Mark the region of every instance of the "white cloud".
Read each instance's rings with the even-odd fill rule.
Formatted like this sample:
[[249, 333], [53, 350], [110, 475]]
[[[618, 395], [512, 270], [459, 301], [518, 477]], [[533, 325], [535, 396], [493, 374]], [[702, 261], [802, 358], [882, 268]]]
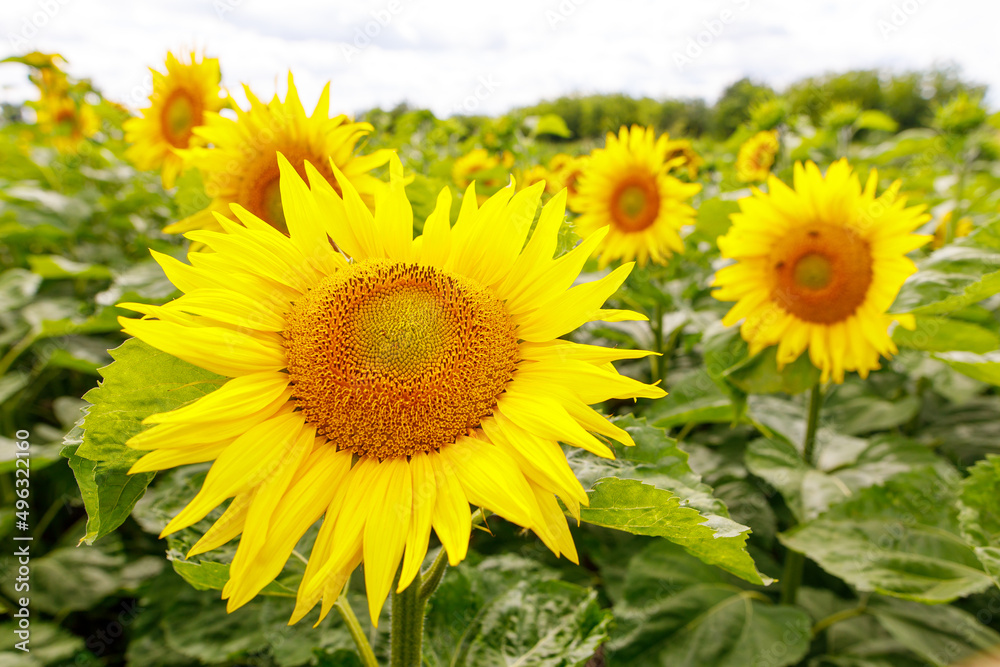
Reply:
[[[1000, 83], [993, 44], [1000, 15], [1000, 4], [958, 0], [857, 0], [817, 3], [782, 0], [716, 0], [703, 3], [640, 1], [610, 3], [597, 0], [509, 0], [484, 7], [456, 0], [374, 0], [334, 5], [306, 0], [177, 0], [161, 3], [135, 3], [122, 0], [7, 0], [0, 8], [0, 56], [35, 50], [62, 52], [75, 76], [90, 77], [110, 98], [141, 104], [148, 66], [159, 67], [167, 50], [203, 49], [221, 59], [224, 83], [235, 91], [245, 81], [263, 98], [282, 88], [286, 71], [292, 69], [305, 100], [315, 99], [325, 81], [332, 81], [334, 107], [352, 114], [374, 106], [390, 107], [403, 101], [447, 116], [492, 80], [494, 89], [478, 101], [478, 112], [499, 113], [516, 106], [571, 93], [616, 92], [657, 97], [717, 97], [725, 86], [747, 74], [780, 87], [804, 76], [854, 68], [918, 69], [944, 63], [958, 63], [966, 77], [987, 84]], [[21, 99], [32, 94], [21, 67], [0, 66], [0, 91], [4, 99]], [[679, 67], [678, 54], [690, 60]]]

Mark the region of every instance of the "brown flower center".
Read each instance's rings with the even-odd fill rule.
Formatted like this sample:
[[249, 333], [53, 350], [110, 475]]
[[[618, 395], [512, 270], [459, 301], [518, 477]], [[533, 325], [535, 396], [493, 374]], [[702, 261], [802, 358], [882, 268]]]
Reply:
[[656, 181], [652, 176], [642, 175], [636, 175], [625, 178], [618, 186], [612, 196], [611, 214], [616, 226], [623, 232], [639, 232], [651, 226], [655, 221], [659, 212], [660, 199]]
[[292, 396], [308, 421], [341, 449], [381, 459], [399, 457], [439, 449], [478, 426], [493, 411], [508, 382], [512, 379], [519, 356], [514, 326], [502, 302], [488, 289], [466, 278], [428, 267], [373, 260], [358, 262], [324, 280], [292, 307], [284, 334], [289, 373], [295, 388]]
[[789, 312], [808, 322], [829, 324], [845, 320], [863, 303], [872, 280], [872, 258], [868, 242], [848, 228], [820, 223], [813, 223], [791, 233], [777, 244], [770, 257], [775, 279], [772, 297]]
[[174, 147], [187, 148], [194, 128], [202, 124], [203, 120], [203, 110], [200, 102], [183, 89], [177, 89], [171, 93], [161, 111], [161, 121], [164, 137]]

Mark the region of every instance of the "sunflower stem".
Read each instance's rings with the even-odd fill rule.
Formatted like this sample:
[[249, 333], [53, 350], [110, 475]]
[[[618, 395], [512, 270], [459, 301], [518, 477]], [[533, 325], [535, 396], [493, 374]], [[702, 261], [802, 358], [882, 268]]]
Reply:
[[422, 640], [426, 599], [420, 596], [422, 581], [416, 578], [403, 592], [393, 592], [392, 599], [390, 645], [391, 643], [390, 667], [420, 667], [422, 659]]
[[[791, 605], [796, 603], [797, 594], [802, 582], [805, 559], [804, 555], [800, 552], [789, 550], [786, 557], [782, 579], [783, 585], [781, 596], [781, 603]], [[808, 409], [808, 416], [803, 445], [802, 456], [807, 465], [812, 467], [816, 435], [818, 428], [820, 411], [823, 400], [823, 388], [818, 382], [811, 391]]]
[[664, 362], [663, 337], [663, 311], [661, 302], [657, 301], [654, 306], [653, 313], [650, 323], [653, 335], [653, 346], [654, 350], [657, 354], [650, 356], [653, 376], [652, 381], [654, 385], [663, 379]]
[[340, 614], [350, 634], [356, 645], [362, 664], [366, 667], [378, 667], [373, 650], [347, 598], [347, 583], [334, 606]]
[[448, 563], [446, 554], [446, 550], [442, 547], [429, 569], [422, 578], [419, 589], [419, 598], [426, 603], [436, 590], [442, 579]]

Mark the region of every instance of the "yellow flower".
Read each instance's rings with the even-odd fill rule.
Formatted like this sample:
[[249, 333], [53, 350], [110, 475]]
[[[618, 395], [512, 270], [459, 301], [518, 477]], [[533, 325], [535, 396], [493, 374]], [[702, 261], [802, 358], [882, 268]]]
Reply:
[[556, 190], [566, 187], [567, 191], [567, 207], [575, 212], [579, 212], [579, 180], [585, 170], [589, 160], [589, 156], [581, 156], [575, 157], [564, 154], [558, 154], [549, 161], [549, 170], [554, 176], [557, 182]]
[[183, 168], [183, 162], [176, 150], [205, 144], [193, 131], [205, 123], [207, 113], [220, 111], [227, 103], [220, 95], [220, 74], [219, 61], [214, 58], [200, 58], [192, 51], [189, 62], [182, 62], [172, 53], [167, 54], [164, 74], [151, 69], [153, 87], [149, 106], [141, 110], [142, 116], [127, 120], [124, 124], [126, 141], [132, 144], [125, 154], [139, 169], [161, 169], [161, 177], [164, 187], [173, 187], [176, 178]]
[[82, 141], [94, 135], [99, 130], [99, 119], [93, 108], [85, 103], [78, 103], [67, 95], [43, 95], [40, 101], [34, 104], [37, 115], [36, 121], [41, 132], [45, 134], [58, 151], [65, 153], [76, 153]]
[[779, 148], [777, 131], [760, 131], [744, 143], [739, 150], [736, 163], [737, 177], [741, 182], [761, 182], [767, 179]]
[[523, 190], [535, 184], [540, 182], [544, 183], [544, 191], [552, 195], [560, 189], [558, 178], [542, 165], [534, 165], [525, 170], [515, 169], [513, 174], [517, 191]]
[[[953, 211], [948, 211], [942, 217], [934, 232], [932, 246], [935, 250], [942, 247], [946, 244], [947, 234], [947, 229], [953, 217]], [[973, 230], [973, 224], [971, 219], [967, 217], [962, 217], [956, 224], [954, 234], [954, 238], [958, 238], [968, 236]]]
[[403, 189], [402, 165], [393, 156], [387, 190], [379, 194], [373, 217], [349, 178], [333, 165], [338, 191], [308, 162], [308, 188], [288, 161], [279, 157], [287, 236], [241, 207], [231, 207], [241, 224], [218, 215], [221, 231], [193, 231], [187, 237], [215, 251], [189, 254], [191, 266], [154, 251], [154, 256], [184, 295], [164, 306], [123, 304], [146, 317], [121, 320], [124, 331], [165, 352], [231, 379], [217, 390], [180, 409], [147, 418], [154, 426], [128, 441], [131, 447], [150, 451], [132, 467], [133, 472], [159, 470], [194, 462], [214, 461], [200, 492], [164, 529], [166, 535], [195, 524], [229, 497], [233, 503], [187, 555], [212, 550], [242, 533], [224, 593], [230, 612], [246, 603], [279, 574], [302, 534], [325, 513], [298, 595], [293, 623], [322, 601], [321, 618], [327, 614], [351, 572], [363, 561], [370, 615], [374, 624], [402, 561], [397, 591], [411, 585], [425, 557], [433, 528], [453, 565], [465, 558], [470, 534], [470, 502], [535, 532], [555, 554], [578, 560], [573, 540], [556, 496], [575, 517], [588, 498], [568, 465], [560, 441], [608, 458], [614, 455], [595, 433], [631, 446], [631, 437], [588, 406], [613, 398], [660, 398], [664, 391], [618, 374], [610, 362], [647, 356], [645, 351], [607, 349], [559, 339], [587, 321], [644, 319], [635, 313], [600, 308], [633, 268], [624, 265], [600, 280], [570, 287], [607, 230], [599, 230], [559, 259], [552, 259], [564, 213], [564, 195], [557, 195], [544, 207], [525, 246], [542, 190], [540, 183], [515, 195], [507, 186], [479, 208], [471, 186], [454, 227], [450, 223], [451, 194], [444, 189], [419, 238], [412, 239], [412, 211]]
[[264, 104], [245, 86], [245, 91], [250, 104], [250, 111], [236, 110], [237, 120], [232, 120], [217, 113], [207, 113], [205, 124], [195, 130], [194, 134], [212, 146], [177, 151], [185, 159], [185, 166], [193, 166], [201, 170], [206, 194], [213, 199], [207, 208], [164, 229], [169, 233], [179, 233], [197, 229], [221, 230], [214, 213], [227, 213], [230, 203], [239, 204], [284, 233], [286, 226], [279, 187], [278, 152], [284, 154], [304, 177], [306, 162], [313, 163], [331, 185], [335, 183], [331, 163], [344, 173], [369, 207], [373, 204], [376, 193], [384, 184], [367, 172], [386, 163], [392, 151], [382, 150], [366, 156], [354, 155], [356, 143], [373, 129], [370, 124], [352, 122], [344, 115], [329, 118], [329, 84], [325, 85], [312, 116], [307, 116], [298, 95], [290, 72], [286, 99], [282, 103], [276, 94], [269, 104]]
[[[695, 151], [690, 141], [686, 140], [672, 140], [668, 142], [668, 147], [665, 159], [676, 164], [674, 168], [678, 169], [682, 168], [686, 170], [688, 178], [692, 180], [697, 178], [699, 167], [705, 162]], [[679, 163], [676, 158], [680, 158]]]
[[455, 160], [452, 169], [452, 179], [459, 188], [465, 190], [474, 180], [486, 192], [477, 195], [478, 199], [478, 204], [482, 205], [486, 200], [488, 196], [507, 184], [509, 180], [508, 170], [513, 166], [514, 156], [507, 150], [500, 156], [493, 155], [483, 148], [478, 148]]
[[637, 259], [641, 267], [650, 259], [657, 263], [664, 263], [676, 252], [683, 252], [683, 245], [678, 232], [684, 224], [693, 224], [695, 210], [684, 201], [701, 190], [701, 185], [684, 183], [667, 173], [684, 162], [684, 157], [667, 158], [671, 143], [667, 133], [656, 139], [654, 129], [633, 126], [630, 131], [622, 126], [618, 136], [608, 133], [605, 149], [594, 150], [580, 181], [578, 209], [581, 215], [575, 223], [580, 234], [589, 234], [605, 226], [611, 226], [600, 252], [600, 264], [602, 268], [615, 259]]
[[898, 196], [899, 181], [880, 197], [876, 197], [877, 173], [872, 169], [863, 191], [858, 176], [843, 159], [830, 166], [824, 179], [814, 162], [794, 165], [794, 191], [773, 176], [768, 180], [768, 194], [755, 189], [753, 196], [740, 200], [741, 212], [733, 214], [731, 231], [717, 240], [722, 256], [737, 261], [717, 272], [714, 296], [723, 301], [737, 301], [722, 322], [728, 326], [744, 320], [741, 331], [753, 355], [768, 346], [778, 344], [777, 361], [780, 367], [794, 361], [808, 346], [811, 362], [822, 371], [822, 381], [843, 382], [845, 371], [857, 371], [863, 377], [879, 367], [879, 354], [887, 357], [898, 351], [887, 331], [892, 321], [913, 329], [913, 315], [886, 314], [904, 282], [917, 268], [905, 254], [925, 244], [931, 237], [910, 233], [929, 219], [921, 206], [907, 208], [903, 197]]

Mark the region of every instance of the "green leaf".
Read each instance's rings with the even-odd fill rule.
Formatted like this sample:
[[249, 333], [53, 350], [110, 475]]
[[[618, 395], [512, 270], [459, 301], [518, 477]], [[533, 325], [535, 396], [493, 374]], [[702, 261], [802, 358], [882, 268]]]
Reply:
[[1000, 634], [978, 621], [975, 616], [955, 607], [943, 605], [933, 606], [883, 598], [875, 598], [868, 604], [868, 610], [889, 633], [903, 645], [937, 667], [958, 664], [984, 651], [991, 651], [996, 658], [1000, 658]]
[[983, 300], [1000, 292], [1000, 271], [994, 270], [1000, 257], [995, 253], [972, 245], [955, 244], [942, 248], [920, 263], [920, 270], [907, 279], [890, 311], [900, 313], [911, 312], [918, 315], [938, 315], [950, 313]]
[[624, 600], [615, 605], [616, 630], [607, 650], [609, 664], [625, 667], [668, 664], [672, 667], [741, 667], [764, 664], [779, 667], [798, 663], [807, 653], [810, 641], [811, 620], [805, 612], [795, 607], [774, 605], [763, 594], [738, 588], [721, 572], [702, 563], [671, 544], [656, 542], [631, 559], [626, 577]]
[[562, 117], [555, 114], [545, 114], [538, 118], [537, 124], [534, 129], [535, 136], [544, 135], [551, 135], [563, 138], [571, 138], [573, 134]]
[[693, 241], [705, 241], [713, 245], [717, 245], [717, 238], [727, 233], [731, 225], [730, 215], [740, 210], [738, 203], [733, 200], [725, 200], [717, 197], [705, 200], [698, 207], [695, 229], [691, 236]]
[[[181, 553], [172, 550], [168, 553], [168, 557], [172, 562], [174, 570], [194, 588], [198, 590], [223, 590], [230, 577], [230, 564], [209, 560], [188, 561]], [[273, 581], [261, 590], [260, 594], [295, 598], [297, 589], [284, 585], [281, 581]]]
[[947, 464], [925, 445], [895, 436], [884, 436], [868, 441], [861, 441], [863, 448], [852, 452], [836, 452], [837, 456], [823, 456], [825, 450], [821, 450], [817, 468], [807, 465], [796, 448], [782, 440], [762, 438], [751, 442], [745, 454], [745, 462], [749, 471], [765, 480], [779, 491], [798, 521], [814, 519], [831, 507], [850, 498], [860, 490], [881, 483], [899, 474], [930, 467], [938, 467], [943, 475], [952, 472]]
[[688, 465], [688, 457], [664, 431], [647, 425], [644, 420], [630, 415], [613, 420], [615, 424], [628, 432], [636, 443], [636, 447], [619, 447], [614, 460], [602, 459], [572, 451], [569, 455], [570, 465], [584, 486], [593, 485], [589, 493], [590, 507], [580, 509], [582, 521], [639, 535], [664, 537], [685, 547], [690, 553], [754, 583], [761, 584], [771, 580], [760, 575], [745, 548], [748, 528], [731, 520], [724, 504]]
[[797, 394], [811, 389], [820, 380], [821, 372], [811, 362], [807, 354], [803, 354], [779, 371], [776, 358], [777, 346], [772, 346], [740, 362], [723, 372], [722, 376], [746, 394], [761, 394], [776, 393]]
[[979, 462], [969, 470], [969, 476], [962, 481], [959, 502], [959, 522], [962, 534], [974, 547], [974, 551], [985, 569], [992, 577], [995, 584], [1000, 588], [1000, 456], [988, 454], [986, 459]]
[[942, 476], [922, 470], [896, 476], [881, 486], [871, 487], [860, 492], [851, 500], [836, 506], [821, 516], [780, 535], [779, 539], [788, 547], [805, 554], [830, 573], [843, 579], [860, 591], [874, 592], [931, 604], [946, 602], [990, 588], [992, 582], [972, 550], [959, 535], [957, 508], [957, 482], [954, 475]]
[[935, 354], [934, 358], [944, 362], [957, 371], [974, 379], [991, 384], [1000, 386], [1000, 352], [995, 351], [984, 354], [974, 354], [970, 352], [950, 352]]
[[883, 112], [876, 110], [865, 110], [860, 115], [854, 124], [856, 128], [861, 129], [878, 130], [893, 133], [898, 129], [898, 123], [891, 117]]
[[960, 320], [941, 317], [922, 316], [916, 318], [916, 329], [912, 331], [897, 326], [893, 334], [893, 340], [899, 347], [903, 347], [933, 352], [967, 351], [981, 354], [995, 350], [1000, 346], [1000, 337], [994, 332], [972, 323]]
[[112, 277], [111, 269], [102, 265], [77, 262], [58, 255], [32, 255], [27, 258], [32, 272], [46, 279], [85, 279], [106, 280]]
[[0, 313], [16, 310], [29, 303], [37, 292], [42, 282], [41, 277], [27, 270], [19, 268], [14, 268], [0, 273]]
[[81, 540], [89, 544], [114, 530], [125, 520], [153, 477], [153, 473], [128, 474], [129, 468], [143, 453], [126, 447], [125, 442], [144, 429], [140, 421], [149, 415], [176, 409], [220, 387], [223, 378], [159, 351], [136, 339], [131, 339], [110, 353], [115, 362], [100, 370], [105, 381], [83, 397], [92, 404], [84, 420], [82, 442], [64, 450], [80, 486], [88, 514], [87, 533]]
[[611, 612], [600, 608], [595, 591], [555, 579], [559, 574], [531, 560], [510, 554], [486, 558], [479, 562], [477, 554], [471, 553], [469, 558], [456, 568], [450, 568], [440, 586], [430, 601], [425, 626], [424, 663], [435, 667], [467, 667], [516, 665], [526, 667], [560, 667], [585, 664], [606, 640], [611, 620]]

